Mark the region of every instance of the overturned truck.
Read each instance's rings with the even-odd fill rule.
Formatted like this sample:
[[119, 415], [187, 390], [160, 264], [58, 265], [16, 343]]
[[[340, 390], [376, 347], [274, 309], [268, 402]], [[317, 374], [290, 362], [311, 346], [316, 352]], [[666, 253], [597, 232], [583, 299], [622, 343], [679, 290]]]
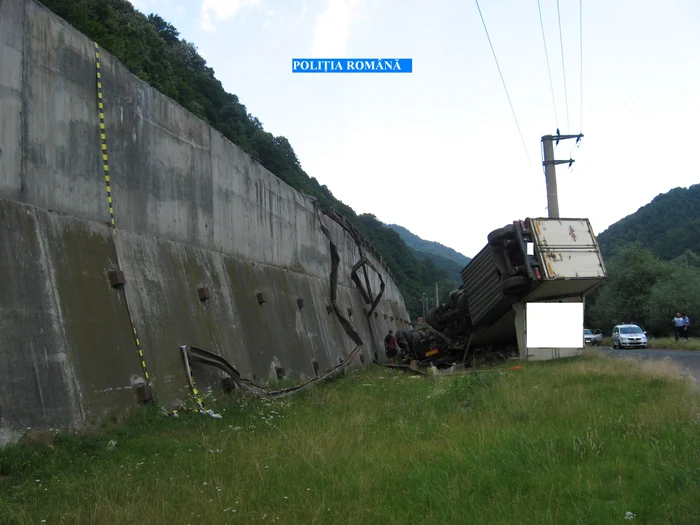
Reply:
[[[488, 243], [461, 272], [462, 285], [450, 293], [448, 301], [431, 310], [426, 317], [426, 322], [435, 339], [427, 345], [432, 349], [435, 362], [446, 363], [469, 358], [478, 350], [489, 352], [518, 353], [522, 359], [549, 359], [566, 355], [576, 355], [578, 349], [528, 348], [525, 330], [527, 304], [534, 302], [585, 302], [585, 296], [606, 279], [606, 270], [600, 250], [588, 219], [530, 218], [513, 222], [488, 234]], [[583, 326], [580, 327], [581, 351], [584, 346]], [[421, 352], [422, 361], [430, 357]]]

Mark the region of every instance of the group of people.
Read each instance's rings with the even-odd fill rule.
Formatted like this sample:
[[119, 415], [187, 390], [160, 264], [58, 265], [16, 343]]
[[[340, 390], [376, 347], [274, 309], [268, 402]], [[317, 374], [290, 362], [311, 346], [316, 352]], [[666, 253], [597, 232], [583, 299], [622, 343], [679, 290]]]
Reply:
[[689, 335], [689, 329], [690, 321], [687, 315], [682, 314], [678, 311], [673, 319], [675, 330], [675, 338], [677, 342], [680, 338], [688, 339]]
[[396, 363], [397, 356], [402, 357], [405, 355], [408, 349], [408, 341], [405, 332], [401, 330], [394, 336], [393, 330], [390, 329], [384, 340], [384, 343], [386, 356], [392, 363]]

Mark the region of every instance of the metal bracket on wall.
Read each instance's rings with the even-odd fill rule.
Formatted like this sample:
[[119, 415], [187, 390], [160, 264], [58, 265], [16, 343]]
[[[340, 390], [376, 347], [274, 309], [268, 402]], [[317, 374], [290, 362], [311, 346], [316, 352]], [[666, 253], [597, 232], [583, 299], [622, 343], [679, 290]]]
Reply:
[[109, 270], [108, 274], [110, 285], [115, 288], [120, 287], [125, 285], [125, 277], [123, 271], [117, 269], [115, 270]]
[[152, 389], [146, 384], [141, 384], [136, 387], [136, 393], [139, 404], [149, 404], [153, 403], [153, 396]]

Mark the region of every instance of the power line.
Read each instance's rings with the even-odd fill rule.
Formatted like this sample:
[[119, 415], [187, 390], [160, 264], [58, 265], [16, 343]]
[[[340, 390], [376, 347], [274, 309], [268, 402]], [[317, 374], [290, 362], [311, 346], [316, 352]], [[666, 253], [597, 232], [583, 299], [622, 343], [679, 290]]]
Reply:
[[583, 105], [582, 101], [583, 87], [583, 82], [582, 78], [583, 72], [583, 64], [582, 60], [583, 58], [583, 48], [582, 25], [582, 0], [579, 0], [580, 20], [580, 83], [580, 133], [582, 133], [582, 127]]
[[534, 171], [530, 157], [518, 122], [510, 96], [496, 56], [496, 54], [489, 35], [484, 18], [481, 11], [478, 0], [475, 0], [486, 34], [490, 46], [496, 63], [497, 67], [512, 113], [524, 149], [530, 166], [531, 171]]
[[[557, 0], [558, 26], [559, 25], [560, 42], [564, 85], [565, 98], [567, 121], [567, 133], [571, 132], [569, 116], [568, 95], [566, 81], [565, 68], [565, 64], [562, 33], [561, 20], [560, 13], [559, 0]], [[572, 151], [570, 145], [570, 156]]]
[[544, 47], [547, 65], [551, 92], [554, 111], [555, 119], [555, 123], [558, 130], [559, 127], [558, 120], [558, 116], [557, 112], [552, 79], [550, 63], [547, 49], [542, 17], [540, 2], [540, 0], [537, 0], [541, 27]]

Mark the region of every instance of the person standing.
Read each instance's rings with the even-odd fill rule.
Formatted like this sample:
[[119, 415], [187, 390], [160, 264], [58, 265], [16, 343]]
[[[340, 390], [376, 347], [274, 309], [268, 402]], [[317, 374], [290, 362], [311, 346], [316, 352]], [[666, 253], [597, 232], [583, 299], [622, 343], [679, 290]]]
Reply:
[[677, 312], [675, 316], [672, 321], [674, 323], [675, 331], [675, 341], [679, 341], [680, 337], [682, 336], [685, 323], [683, 317], [680, 312]]
[[407, 353], [409, 348], [407, 336], [406, 331], [402, 330], [397, 330], [396, 336], [399, 354], [398, 355], [399, 359], [403, 359]]
[[392, 363], [395, 363], [395, 360], [397, 352], [397, 342], [396, 338], [393, 334], [393, 330], [390, 330], [384, 340], [385, 350], [387, 359], [390, 359]]
[[690, 321], [688, 316], [684, 314], [683, 317], [684, 322], [683, 333], [683, 337], [687, 340], [689, 337], [689, 330]]

